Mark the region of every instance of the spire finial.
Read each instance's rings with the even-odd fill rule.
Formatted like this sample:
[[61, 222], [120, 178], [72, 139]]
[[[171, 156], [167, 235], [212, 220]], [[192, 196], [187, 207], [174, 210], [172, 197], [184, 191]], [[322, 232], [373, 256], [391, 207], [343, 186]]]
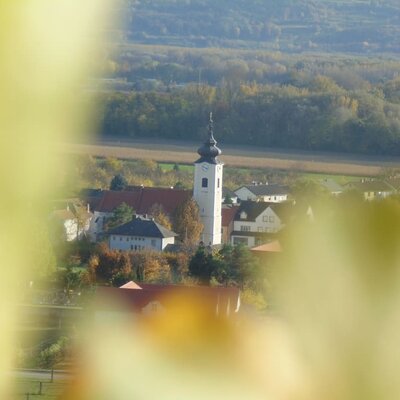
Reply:
[[212, 112], [210, 112], [209, 119], [209, 125], [208, 129], [209, 137], [210, 142], [213, 142], [213, 144], [216, 144], [216, 142], [213, 135], [213, 123]]
[[212, 112], [210, 112], [209, 117], [208, 134], [208, 138], [202, 147], [201, 146], [198, 150], [199, 155], [203, 157], [201, 158], [215, 163], [215, 158], [221, 154], [221, 150], [217, 147], [216, 146], [217, 143], [213, 135], [213, 117]]

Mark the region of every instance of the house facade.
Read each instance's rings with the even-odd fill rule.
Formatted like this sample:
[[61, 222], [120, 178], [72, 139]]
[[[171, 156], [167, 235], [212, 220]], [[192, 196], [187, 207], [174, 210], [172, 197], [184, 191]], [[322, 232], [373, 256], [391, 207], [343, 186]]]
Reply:
[[283, 210], [293, 206], [290, 204], [283, 204], [249, 201], [243, 201], [235, 217], [233, 231], [231, 235], [231, 244], [235, 245], [239, 244], [243, 244], [251, 248], [267, 242], [277, 233], [284, 228], [285, 224], [283, 215], [286, 215], [286, 211]]
[[109, 245], [110, 249], [114, 250], [129, 251], [150, 250], [159, 251], [163, 251], [167, 246], [175, 243], [175, 238], [177, 234], [165, 228], [151, 219], [147, 219], [142, 217], [136, 216], [133, 220], [127, 223], [110, 230], [107, 232]]
[[89, 234], [91, 221], [93, 216], [93, 214], [89, 211], [89, 207], [78, 203], [77, 202], [67, 201], [63, 208], [54, 210], [51, 215], [51, 219], [52, 218], [62, 225], [63, 230], [66, 241], [70, 242], [81, 238], [87, 234]]
[[348, 187], [356, 190], [362, 193], [365, 200], [369, 201], [374, 200], [387, 198], [388, 197], [396, 192], [393, 186], [389, 185], [386, 181], [371, 179], [364, 179], [358, 182], [349, 182]]
[[289, 189], [287, 186], [275, 184], [253, 184], [244, 186], [243, 186], [236, 190], [235, 189], [235, 193], [241, 201], [249, 201], [247, 200], [257, 201], [279, 203], [284, 202], [288, 200], [289, 193]]

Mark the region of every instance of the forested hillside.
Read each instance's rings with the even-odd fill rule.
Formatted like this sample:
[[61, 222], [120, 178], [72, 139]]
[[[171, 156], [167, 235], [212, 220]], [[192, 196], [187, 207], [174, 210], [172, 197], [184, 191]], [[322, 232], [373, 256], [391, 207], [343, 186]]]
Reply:
[[356, 52], [360, 53], [383, 52], [397, 52], [400, 48], [399, 36], [400, 32], [400, 1], [394, 0], [226, 0], [126, 0], [124, 14], [126, 18], [126, 37], [136, 42], [151, 44], [164, 44], [193, 47], [232, 47], [273, 49], [288, 52], [296, 52], [310, 50], [336, 52]]
[[219, 88], [193, 85], [166, 93], [148, 92], [106, 94], [101, 97], [101, 124], [103, 134], [130, 137], [154, 137], [188, 139], [199, 141], [205, 137], [208, 111], [214, 110], [216, 125], [216, 137], [222, 142], [264, 146], [296, 148], [301, 149], [339, 151], [375, 154], [387, 154], [400, 155], [400, 106], [397, 99], [394, 103], [384, 100], [382, 93], [396, 87], [396, 97], [399, 93], [400, 81], [392, 82], [379, 90], [375, 88], [374, 92], [348, 91], [341, 88], [328, 78], [320, 76], [314, 79], [309, 89], [292, 86], [277, 87], [271, 85], [243, 84], [236, 89], [228, 86]]
[[[100, 69], [101, 78], [89, 87], [89, 91], [102, 92], [98, 99], [100, 134], [118, 137], [152, 137], [199, 140], [203, 137], [209, 111], [214, 111], [218, 141], [240, 144], [362, 153], [400, 155], [400, 62], [396, 53], [400, 48], [400, 2], [396, 0], [324, 0], [213, 0], [122, 0], [125, 21], [123, 39], [106, 44], [104, 62]], [[132, 42], [155, 43], [150, 45]]]

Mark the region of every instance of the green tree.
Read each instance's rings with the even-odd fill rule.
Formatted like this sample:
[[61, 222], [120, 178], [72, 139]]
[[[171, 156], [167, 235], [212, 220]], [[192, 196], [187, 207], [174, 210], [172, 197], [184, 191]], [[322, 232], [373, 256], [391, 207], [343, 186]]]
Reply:
[[198, 247], [196, 252], [191, 259], [189, 263], [189, 275], [198, 279], [201, 284], [209, 284], [215, 265], [213, 262], [213, 257], [211, 253], [209, 253], [203, 245]]
[[119, 191], [124, 191], [127, 185], [127, 182], [123, 175], [119, 174], [116, 174], [112, 179], [110, 185], [110, 190]]
[[114, 209], [113, 214], [107, 222], [107, 228], [110, 229], [128, 222], [132, 220], [134, 214], [134, 210], [130, 206], [123, 202], [119, 206]]

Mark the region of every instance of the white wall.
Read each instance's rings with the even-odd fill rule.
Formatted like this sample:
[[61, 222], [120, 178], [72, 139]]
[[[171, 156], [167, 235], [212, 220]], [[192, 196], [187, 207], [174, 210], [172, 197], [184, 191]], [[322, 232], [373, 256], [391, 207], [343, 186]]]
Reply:
[[109, 213], [94, 211], [94, 214], [90, 221], [89, 234], [90, 240], [93, 242], [97, 241], [97, 236], [102, 233], [104, 232], [104, 222], [113, 215], [111, 214], [113, 213]]
[[[251, 232], [256, 233], [275, 233], [281, 230], [284, 226], [284, 225], [278, 215], [269, 207], [257, 217], [255, 221], [237, 220], [234, 221], [234, 231], [239, 233], [231, 236], [231, 242], [233, 245], [237, 241], [247, 241], [247, 247], [253, 247], [257, 245], [256, 236], [247, 235]], [[247, 232], [246, 236], [244, 235], [240, 235], [240, 232]], [[242, 238], [236, 240], [234, 238]], [[238, 216], [240, 219], [240, 214]]]
[[165, 238], [164, 239], [158, 238], [142, 237], [136, 236], [114, 235], [109, 235], [109, 245], [110, 249], [113, 249], [125, 251], [131, 251], [147, 249], [158, 251], [162, 251], [168, 244], [175, 244], [175, 237]]
[[[221, 244], [222, 240], [222, 235], [221, 231], [222, 227], [221, 208], [222, 199], [223, 169], [223, 164], [219, 164], [215, 165], [205, 162], [201, 163], [195, 164], [194, 183], [194, 189], [193, 196], [199, 207], [200, 218], [204, 226], [202, 237], [202, 241], [207, 245]], [[202, 182], [203, 178], [208, 178], [208, 188], [202, 188]]]
[[69, 219], [64, 221], [64, 228], [66, 236], [65, 236], [67, 241], [72, 241], [78, 238], [78, 224], [76, 219]]
[[245, 201], [249, 200], [253, 201], [260, 200], [258, 201], [269, 202], [278, 203], [282, 202], [287, 201], [289, 195], [285, 194], [273, 195], [257, 196], [248, 189], [246, 187], [242, 187], [235, 191], [235, 192], [240, 200]]

